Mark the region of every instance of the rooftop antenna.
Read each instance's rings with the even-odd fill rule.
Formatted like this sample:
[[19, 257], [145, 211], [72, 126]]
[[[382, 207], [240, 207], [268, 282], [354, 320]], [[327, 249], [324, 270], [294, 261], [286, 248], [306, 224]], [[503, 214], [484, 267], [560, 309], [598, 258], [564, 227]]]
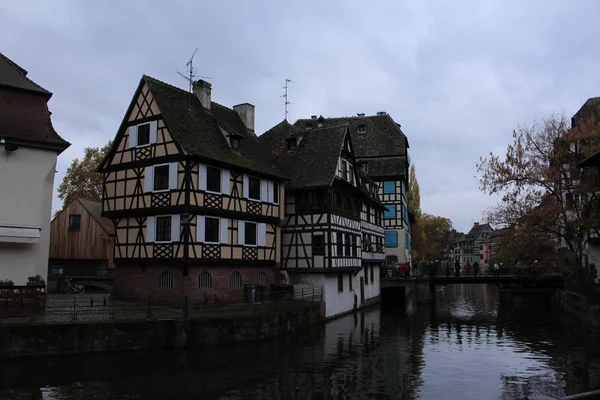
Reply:
[[182, 73], [178, 71], [177, 72], [178, 74], [188, 81], [189, 85], [189, 92], [192, 93], [194, 77], [195, 78], [212, 79], [209, 77], [199, 76], [194, 74], [193, 64], [193, 60], [198, 48], [196, 48], [196, 49], [186, 64], [186, 67], [188, 67], [188, 74], [187, 76]]
[[280, 96], [283, 97], [285, 100], [285, 120], [287, 120], [288, 116], [288, 105], [291, 104], [288, 100], [288, 83], [293, 81], [290, 81], [292, 80], [286, 78], [285, 83], [284, 89], [285, 91], [284, 95]]

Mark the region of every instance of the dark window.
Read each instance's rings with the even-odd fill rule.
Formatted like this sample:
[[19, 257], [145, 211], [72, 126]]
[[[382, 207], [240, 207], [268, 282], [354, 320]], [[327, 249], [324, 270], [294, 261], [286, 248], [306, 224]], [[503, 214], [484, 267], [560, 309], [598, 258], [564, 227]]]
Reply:
[[371, 223], [372, 221], [371, 217], [370, 206], [366, 206], [366, 218], [368, 223]]
[[353, 203], [353, 215], [356, 217], [360, 217], [360, 213], [361, 207], [360, 203], [358, 201], [354, 200]]
[[208, 272], [202, 272], [199, 277], [199, 288], [204, 289], [208, 289], [212, 288], [212, 277], [210, 273]]
[[349, 197], [348, 196], [344, 196], [343, 203], [344, 212], [349, 213], [351, 213], [351, 202]]
[[351, 252], [351, 245], [350, 236], [349, 234], [345, 234], [345, 254], [346, 256], [350, 256]]
[[156, 230], [155, 241], [160, 242], [171, 241], [171, 216], [157, 216], [156, 219]]
[[275, 203], [279, 203], [279, 185], [277, 182], [273, 182], [273, 202]]
[[221, 170], [217, 168], [211, 167], [207, 167], [207, 181], [206, 190], [214, 192], [221, 192]]
[[359, 164], [360, 170], [365, 173], [369, 172], [368, 171], [368, 163], [364, 162], [360, 163]]
[[296, 138], [291, 138], [293, 139], [287, 139], [287, 148], [289, 149], [293, 149], [297, 147], [297, 142]]
[[245, 244], [250, 245], [256, 245], [257, 243], [257, 224], [252, 222], [245, 222]]
[[337, 256], [339, 257], [343, 255], [343, 236], [341, 232], [337, 232], [337, 244], [336, 242], [337, 248]]
[[249, 177], [248, 181], [249, 183], [249, 187], [248, 194], [250, 199], [260, 200], [260, 196], [261, 192], [260, 187], [260, 179], [252, 177]]
[[343, 273], [339, 273], [338, 276], [338, 292], [340, 292], [340, 293], [344, 291], [343, 278]]
[[349, 171], [350, 175], [349, 180], [350, 183], [354, 184], [355, 179], [354, 178], [354, 167], [351, 165], [350, 164]]
[[313, 255], [324, 255], [325, 253], [324, 235], [320, 234], [316, 234], [312, 236], [312, 247]]
[[358, 237], [354, 235], [352, 237], [352, 255], [353, 257], [357, 257], [357, 247]]
[[343, 208], [342, 207], [342, 197], [338, 192], [334, 192], [334, 196], [335, 201], [334, 205], [339, 209]]
[[239, 139], [237, 138], [231, 137], [230, 139], [231, 143], [231, 147], [234, 149], [240, 148], [239, 147]]
[[268, 277], [266, 273], [262, 271], [258, 273], [257, 280], [257, 284], [260, 286], [267, 286], [268, 281]]
[[374, 267], [372, 264], [370, 267], [371, 281], [371, 283], [374, 283]]
[[169, 189], [169, 165], [161, 165], [163, 166], [158, 166], [154, 168], [154, 190], [165, 190]]
[[69, 230], [76, 231], [80, 230], [81, 219], [81, 215], [79, 214], [70, 214], [69, 217]]
[[172, 289], [173, 287], [173, 276], [170, 272], [166, 271], [165, 271], [160, 274], [159, 279], [159, 288], [164, 289]]
[[230, 278], [230, 287], [234, 287], [234, 288], [238, 287], [242, 287], [242, 275], [237, 271], [235, 271], [231, 273]]
[[215, 218], [205, 217], [205, 242], [219, 242], [219, 219]]
[[150, 143], [150, 124], [142, 124], [144, 125], [139, 125], [137, 128], [137, 145], [139, 146], [146, 145]]
[[364, 125], [359, 125], [357, 131], [358, 129], [358, 133], [365, 133], [366, 131], [366, 126]]
[[346, 161], [342, 160], [342, 178], [345, 180], [347, 180], [347, 173], [348, 169], [347, 168], [348, 166]]
[[353, 289], [352, 281], [353, 279], [353, 275], [354, 274], [350, 273], [348, 275], [349, 280], [348, 278], [349, 284], [349, 291], [352, 291]]

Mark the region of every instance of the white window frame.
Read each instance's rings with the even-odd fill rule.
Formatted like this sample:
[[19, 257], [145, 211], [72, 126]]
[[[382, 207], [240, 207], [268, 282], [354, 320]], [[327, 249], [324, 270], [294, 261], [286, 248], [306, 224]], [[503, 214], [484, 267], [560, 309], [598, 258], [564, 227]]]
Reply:
[[[170, 163], [162, 163], [164, 164], [159, 164], [153, 165], [149, 168], [152, 168], [152, 179], [151, 183], [152, 187], [152, 191], [151, 192], [157, 193], [166, 192], [170, 191], [171, 183], [171, 168], [172, 168]], [[154, 187], [155, 171], [157, 167], [161, 167], [162, 166], [168, 166], [169, 168], [169, 184], [167, 189], [156, 190]]]
[[[178, 178], [179, 174], [178, 170], [179, 166], [177, 162], [171, 163], [165, 163], [153, 165], [149, 166], [145, 168], [144, 177], [144, 193], [160, 193], [178, 189]], [[164, 166], [169, 165], [169, 184], [167, 189], [155, 190], [154, 185], [155, 169], [158, 167]]]
[[[204, 243], [209, 244], [220, 244], [221, 221], [221, 219], [217, 217], [209, 216], [205, 216], [204, 219]], [[206, 218], [215, 219], [218, 221], [218, 234], [217, 241], [208, 241], [206, 238]]]
[[[128, 130], [129, 142], [129, 148], [141, 148], [156, 144], [157, 142], [157, 138], [158, 120], [151, 121], [140, 123], [135, 125], [129, 126]], [[139, 126], [145, 125], [150, 124], [149, 133], [149, 143], [142, 145], [138, 145], [138, 130]], [[135, 138], [135, 140], [132, 139]]]
[[[181, 225], [180, 214], [174, 214], [170, 215], [156, 215], [147, 217], [146, 230], [146, 234], [145, 238], [147, 243], [159, 243], [157, 244], [178, 242], [181, 240], [180, 233]], [[156, 240], [156, 231], [157, 227], [156, 220], [157, 217], [171, 217], [171, 236], [170, 240], [166, 241], [160, 241]]]
[[[245, 174], [244, 177], [245, 177], [244, 182], [245, 186], [244, 187], [246, 188], [244, 194], [247, 199], [247, 200], [257, 202], [262, 202], [262, 188], [263, 184], [261, 179], [255, 176]], [[259, 199], [251, 198], [250, 197], [250, 186], [249, 188], [250, 177], [259, 181]]]
[[[206, 193], [219, 194], [221, 194], [223, 189], [223, 181], [222, 183], [223, 177], [223, 169], [218, 167], [216, 167], [209, 165], [205, 165], [205, 172], [206, 170], [205, 177], [205, 182], [204, 189]], [[209, 167], [214, 169], [218, 169], [220, 171], [219, 176], [220, 187], [220, 191], [213, 191], [208, 189], [208, 169]]]
[[359, 125], [357, 129], [357, 133], [366, 133], [366, 125], [361, 125], [363, 124]]

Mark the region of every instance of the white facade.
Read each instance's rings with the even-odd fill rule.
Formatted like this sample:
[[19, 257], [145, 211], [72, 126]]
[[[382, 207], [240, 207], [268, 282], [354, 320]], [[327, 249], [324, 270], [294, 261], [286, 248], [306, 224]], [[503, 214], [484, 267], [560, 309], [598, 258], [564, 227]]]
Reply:
[[[363, 307], [377, 300], [380, 294], [380, 268], [374, 264], [373, 269], [373, 280], [370, 279], [370, 269], [366, 268], [369, 273], [368, 284], [364, 274], [365, 268], [357, 273], [351, 272], [329, 273], [325, 274], [321, 273], [296, 273], [290, 274], [290, 283], [297, 289], [302, 288], [323, 287], [323, 292], [325, 307], [325, 318], [332, 318], [349, 312], [353, 310], [356, 302], [357, 308]], [[342, 275], [343, 291], [339, 291], [339, 275]], [[361, 280], [363, 283], [362, 287], [364, 298], [364, 302], [362, 301], [361, 290]], [[350, 289], [350, 280], [352, 280], [352, 289]]]
[[49, 249], [49, 242], [52, 194], [57, 156], [57, 151], [34, 149], [21, 146], [14, 152], [7, 154], [0, 147], [0, 188], [0, 257], [0, 280], [7, 279], [12, 280], [15, 285], [25, 285], [29, 276], [38, 275], [47, 280]]

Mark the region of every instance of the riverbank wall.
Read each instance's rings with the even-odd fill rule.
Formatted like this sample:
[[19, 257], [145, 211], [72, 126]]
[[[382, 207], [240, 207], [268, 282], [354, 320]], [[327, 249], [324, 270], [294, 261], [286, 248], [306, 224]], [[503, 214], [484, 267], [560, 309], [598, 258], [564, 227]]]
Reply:
[[595, 330], [600, 330], [600, 298], [592, 297], [587, 297], [577, 293], [564, 290], [557, 290], [553, 298], [554, 304], [559, 308], [583, 322], [591, 328]]
[[113, 351], [195, 347], [208, 345], [241, 343], [267, 339], [291, 333], [303, 328], [323, 321], [323, 303], [309, 302], [297, 307], [264, 314], [239, 317], [192, 319], [173, 319], [134, 321], [124, 321], [11, 325], [0, 325], [0, 358], [115, 352]]

